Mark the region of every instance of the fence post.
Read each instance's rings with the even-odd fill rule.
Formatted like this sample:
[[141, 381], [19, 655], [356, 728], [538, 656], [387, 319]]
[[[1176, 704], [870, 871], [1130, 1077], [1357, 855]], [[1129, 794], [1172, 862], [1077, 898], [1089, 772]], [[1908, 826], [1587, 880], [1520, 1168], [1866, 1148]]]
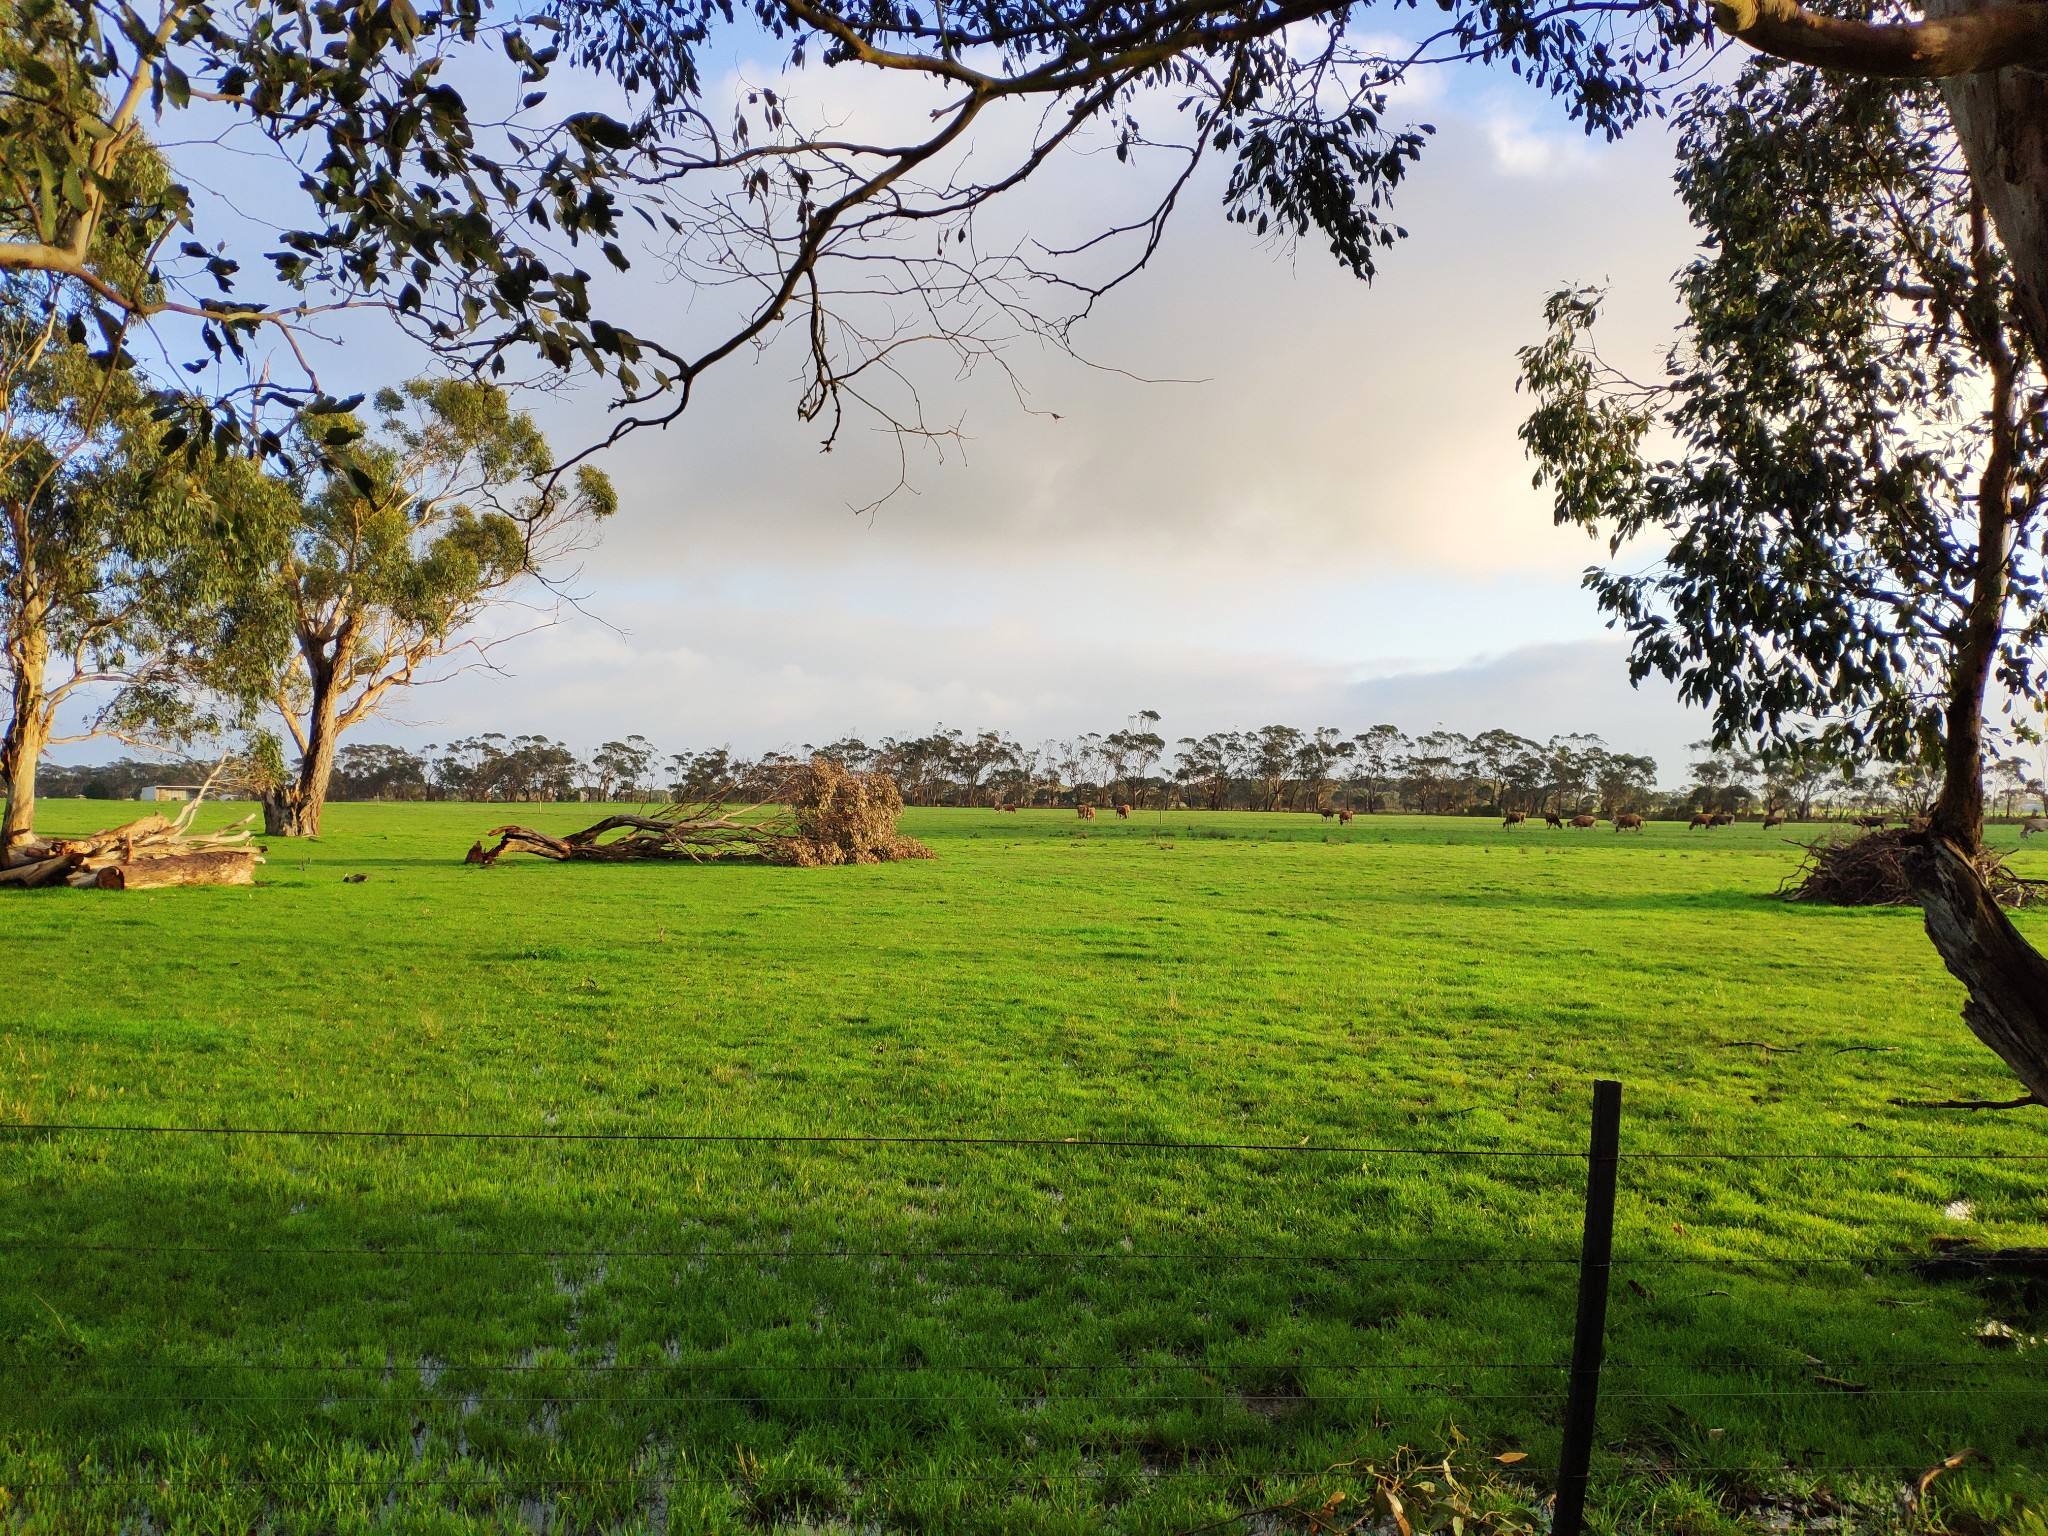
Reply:
[[1622, 1084], [1616, 1080], [1595, 1080], [1594, 1088], [1576, 1318], [1563, 1436], [1552, 1525], [1553, 1536], [1582, 1536], [1600, 1374], [1604, 1355], [1604, 1329], [1610, 1278]]

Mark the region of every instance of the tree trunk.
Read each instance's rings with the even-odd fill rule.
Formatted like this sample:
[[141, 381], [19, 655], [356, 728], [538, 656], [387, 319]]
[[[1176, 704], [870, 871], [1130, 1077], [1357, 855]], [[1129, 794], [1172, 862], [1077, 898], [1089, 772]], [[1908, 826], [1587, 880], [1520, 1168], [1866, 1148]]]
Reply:
[[1963, 851], [1947, 839], [1929, 832], [1909, 867], [1924, 914], [1926, 931], [1949, 970], [1970, 993], [1961, 1015], [1973, 1033], [2005, 1063], [2035, 1097], [2048, 1104], [2048, 961], [2023, 938], [1992, 897]]
[[0, 740], [0, 774], [4, 774], [7, 797], [4, 816], [0, 816], [0, 869], [21, 860], [24, 846], [33, 839], [38, 765], [49, 733], [48, 707], [44, 691], [48, 648], [41, 603], [24, 603], [17, 613], [18, 632], [10, 639], [11, 715], [4, 740]]
[[339, 700], [332, 667], [318, 656], [310, 658], [311, 698], [307, 717], [306, 746], [296, 776], [288, 783], [262, 792], [261, 797], [266, 835], [280, 837], [318, 837], [321, 818], [331, 779], [338, 737], [337, 718]]
[[[2013, 269], [2023, 314], [2038, 356], [2048, 357], [2048, 76], [2014, 67], [1993, 72], [1960, 76], [1941, 81], [1941, 88], [1969, 164], [1974, 185], [1987, 206]], [[1940, 0], [1926, 0], [1925, 13], [1929, 19], [1943, 19], [1982, 9], [2031, 2], [2022, 0]]]

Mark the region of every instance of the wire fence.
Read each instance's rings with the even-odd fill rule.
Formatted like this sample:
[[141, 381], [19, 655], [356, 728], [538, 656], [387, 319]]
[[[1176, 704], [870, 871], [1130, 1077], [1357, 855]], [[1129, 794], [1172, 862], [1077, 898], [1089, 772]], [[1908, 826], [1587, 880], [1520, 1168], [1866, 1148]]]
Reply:
[[[1921, 1277], [1927, 1254], [1655, 1249], [1635, 1226], [1611, 1249], [1621, 1172], [1672, 1164], [2038, 1163], [2048, 1152], [1625, 1149], [1618, 1145], [1619, 1090], [1601, 1085], [1589, 1150], [945, 1135], [40, 1122], [0, 1130], [0, 1156], [44, 1148], [97, 1157], [113, 1146], [231, 1145], [548, 1147], [997, 1151], [1096, 1159], [1160, 1154], [1260, 1179], [1267, 1164], [1334, 1158], [1539, 1167], [1545, 1190], [1583, 1201], [1578, 1251], [1420, 1251], [1412, 1241], [1353, 1248], [1272, 1241], [1062, 1246], [1050, 1228], [1024, 1243], [728, 1241], [712, 1219], [690, 1240], [278, 1239], [275, 1220], [159, 1211], [174, 1240], [135, 1240], [28, 1219], [34, 1200], [15, 1198], [0, 1260], [52, 1320], [37, 1342], [0, 1346], [0, 1400], [67, 1454], [0, 1461], [3, 1498], [87, 1494], [149, 1504], [185, 1488], [269, 1496], [315, 1488], [548, 1497], [550, 1490], [635, 1490], [641, 1499], [761, 1483], [758, 1459], [707, 1467], [699, 1449], [741, 1431], [835, 1429], [820, 1477], [869, 1490], [915, 1488], [1197, 1490], [1229, 1520], [1272, 1508], [1275, 1486], [1300, 1486], [1317, 1456], [1348, 1437], [1465, 1414], [1460, 1439], [1492, 1434], [1537, 1446], [1498, 1455], [1528, 1485], [1555, 1491], [1547, 1510], [1554, 1536], [1577, 1536], [1602, 1466], [1621, 1468], [1650, 1425], [1672, 1465], [1676, 1436], [1692, 1436], [1702, 1476], [1915, 1479], [1942, 1458], [1843, 1460], [1797, 1442], [1820, 1419], [1852, 1425], [1947, 1400], [2035, 1405], [2048, 1381], [2024, 1340], [1968, 1358], [1890, 1351], [1796, 1355], [1778, 1345], [1658, 1358], [1657, 1306], [1727, 1296], [1746, 1277], [1775, 1287]], [[666, 1335], [603, 1344], [525, 1336], [496, 1350], [435, 1348], [444, 1314], [491, 1305], [493, 1281], [531, 1286], [530, 1265], [548, 1266], [555, 1295], [580, 1308], [609, 1284], [636, 1287], [607, 1322], [666, 1313]], [[289, 1426], [340, 1454], [390, 1444], [393, 1412], [411, 1420], [412, 1459], [328, 1473], [223, 1459], [182, 1467], [162, 1452], [104, 1457], [105, 1437], [133, 1427]], [[1481, 1284], [1508, 1310], [1547, 1317], [1554, 1350], [1420, 1349], [1388, 1324], [1433, 1323], [1449, 1286]], [[664, 1465], [598, 1472], [534, 1461], [517, 1436], [539, 1420], [547, 1458], [577, 1456], [603, 1415], [670, 1449]], [[218, 1299], [223, 1312], [189, 1339], [135, 1325], [184, 1287]], [[1764, 1413], [1793, 1437], [1760, 1461], [1700, 1415]], [[320, 1358], [290, 1358], [292, 1305], [321, 1313]], [[1610, 1296], [1624, 1307], [1626, 1348], [1606, 1357]], [[364, 1196], [406, 1210], [402, 1181], [370, 1181]], [[854, 1297], [867, 1306], [863, 1325], [840, 1328], [833, 1313]], [[455, 1445], [451, 1460], [422, 1456], [429, 1427]], [[1075, 1337], [1034, 1329], [1078, 1317], [1092, 1325]], [[988, 1437], [986, 1452], [961, 1457], [962, 1429]], [[1186, 1319], [1236, 1308], [1231, 1329]], [[662, 1220], [696, 1220], [678, 1191]], [[848, 1450], [885, 1448], [845, 1472]]]

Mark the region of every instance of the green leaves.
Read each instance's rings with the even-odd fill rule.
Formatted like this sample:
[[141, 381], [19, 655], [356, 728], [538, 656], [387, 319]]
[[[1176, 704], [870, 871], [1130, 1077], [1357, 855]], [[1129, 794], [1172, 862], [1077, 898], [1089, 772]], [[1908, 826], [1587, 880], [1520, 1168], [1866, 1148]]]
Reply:
[[[2039, 364], [2024, 360], [2009, 273], [1985, 237], [1947, 120], [1934, 90], [1755, 64], [1734, 85], [1697, 91], [1681, 111], [1679, 185], [1704, 251], [1678, 278], [1685, 322], [1660, 379], [1641, 385], [1605, 364], [1591, 344], [1600, 295], [1568, 289], [1546, 305], [1547, 339], [1522, 351], [1522, 382], [1536, 403], [1521, 431], [1560, 520], [1607, 533], [1618, 564], [1585, 575], [1597, 602], [1632, 637], [1631, 676], [1659, 673], [1714, 713], [1717, 738], [1796, 742], [1821, 731], [1904, 760], [1941, 741], [1972, 593], [2014, 610], [2000, 643], [1998, 669], [2016, 691], [2031, 691], [2041, 598], [2040, 558], [2024, 537], [2042, 503], [2041, 421], [2011, 410], [2011, 395], [2040, 387]], [[1984, 587], [1980, 544], [1985, 500], [2022, 535], [1989, 551], [1995, 581]], [[2015, 474], [1984, 489], [2001, 455], [2015, 458]]]

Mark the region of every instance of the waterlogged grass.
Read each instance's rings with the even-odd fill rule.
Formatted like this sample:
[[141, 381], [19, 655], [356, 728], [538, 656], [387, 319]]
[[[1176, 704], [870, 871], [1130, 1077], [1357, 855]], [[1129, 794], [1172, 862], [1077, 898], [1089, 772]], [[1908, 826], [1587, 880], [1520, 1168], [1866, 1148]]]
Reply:
[[[1186, 1532], [1261, 1506], [1370, 1495], [1374, 1467], [1447, 1453], [1473, 1504], [1537, 1523], [1557, 1451], [1591, 1077], [1625, 1080], [1625, 1152], [1771, 1154], [1766, 1159], [1644, 1158], [1624, 1164], [1595, 1500], [1603, 1529], [1708, 1532], [1836, 1518], [1872, 1531], [1901, 1525], [1900, 1487], [1964, 1447], [1980, 1455], [1932, 1485], [1933, 1521], [1958, 1530], [2019, 1529], [2042, 1499], [2048, 1398], [2028, 1295], [1924, 1279], [1909, 1265], [1942, 1238], [2048, 1243], [2047, 1160], [2031, 1114], [1955, 1116], [1887, 1102], [2016, 1091], [1955, 1017], [1959, 999], [1909, 912], [1799, 909], [1767, 898], [1795, 857], [1776, 832], [1504, 832], [1496, 822], [1142, 813], [1126, 824], [1045, 813], [911, 812], [936, 861], [870, 868], [461, 866], [460, 853], [504, 808], [334, 806], [322, 841], [275, 845], [254, 890], [7, 894], [0, 908], [0, 1314], [0, 1527], [29, 1530]], [[48, 1124], [531, 1133], [532, 1141], [23, 1130]], [[1034, 1138], [1041, 1145], [566, 1139], [591, 1133]], [[558, 832], [590, 819], [589, 807], [520, 807], [519, 818]], [[101, 825], [112, 807], [54, 803], [50, 831]]]

